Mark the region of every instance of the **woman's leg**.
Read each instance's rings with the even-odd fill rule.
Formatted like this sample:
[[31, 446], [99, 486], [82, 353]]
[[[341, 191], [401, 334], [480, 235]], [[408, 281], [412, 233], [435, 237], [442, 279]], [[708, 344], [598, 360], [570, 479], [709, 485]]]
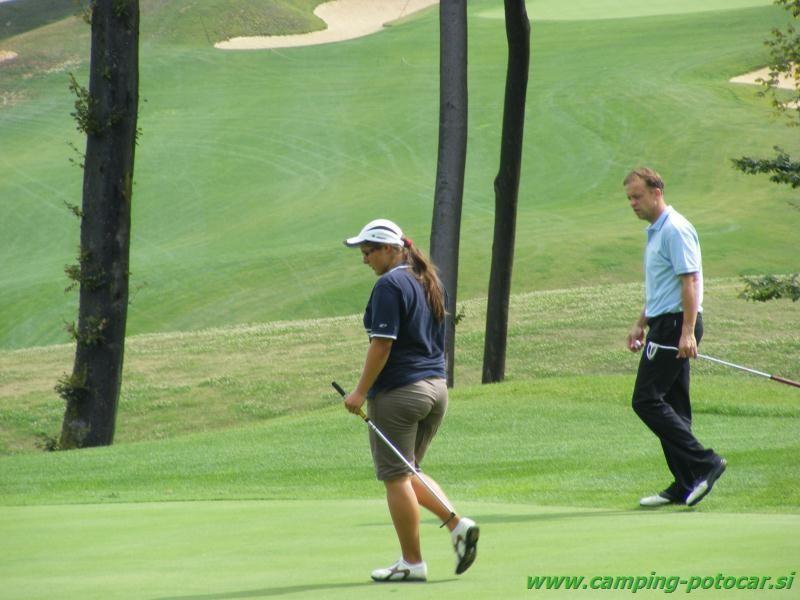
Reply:
[[391, 517], [400, 543], [403, 559], [408, 563], [416, 564], [422, 561], [419, 532], [419, 505], [415, 491], [410, 480], [412, 476], [407, 475], [384, 481], [387, 494], [387, 501]]
[[[411, 484], [417, 500], [419, 504], [437, 516], [442, 522], [446, 522], [446, 527], [451, 531], [455, 528], [461, 518], [457, 515], [451, 519], [451, 513], [416, 477], [411, 477]], [[452, 504], [436, 481], [429, 476], [420, 473], [427, 483], [435, 490], [436, 494], [450, 506], [452, 506]]]

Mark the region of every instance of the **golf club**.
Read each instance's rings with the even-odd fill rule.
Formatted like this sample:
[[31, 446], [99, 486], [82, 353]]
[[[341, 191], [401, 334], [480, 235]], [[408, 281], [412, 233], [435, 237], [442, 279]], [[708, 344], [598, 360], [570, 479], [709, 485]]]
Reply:
[[[726, 366], [740, 370], [795, 387], [800, 388], [800, 383], [788, 379], [735, 364], [702, 354], [697, 354], [698, 357]], [[651, 341], [647, 343], [646, 354], [648, 360], [653, 360], [658, 350], [669, 350], [677, 352], [679, 348], [671, 346], [663, 345]]]
[[[449, 518], [439, 527], [443, 527], [456, 516], [452, 508], [439, 495], [422, 476], [418, 469], [414, 467], [370, 419], [365, 413], [363, 409], [359, 409], [359, 415], [371, 429], [393, 452], [406, 465], [425, 487], [450, 514]], [[347, 395], [345, 390], [334, 381], [332, 385], [344, 399]]]

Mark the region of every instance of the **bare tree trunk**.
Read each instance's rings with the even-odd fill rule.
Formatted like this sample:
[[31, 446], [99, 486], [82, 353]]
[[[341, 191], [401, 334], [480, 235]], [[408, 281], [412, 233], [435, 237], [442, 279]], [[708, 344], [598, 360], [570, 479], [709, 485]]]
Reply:
[[128, 295], [131, 198], [138, 109], [138, 49], [139, 9], [138, 0], [97, 0], [91, 4], [91, 58], [89, 91], [81, 90], [76, 108], [79, 128], [87, 133], [84, 173], [79, 269], [80, 295], [78, 325], [74, 332], [77, 343], [73, 374], [57, 388], [67, 402], [60, 440], [61, 448], [76, 448], [112, 444], [114, 435], [116, 415], [122, 374]]
[[494, 182], [496, 212], [487, 310], [482, 383], [502, 381], [505, 373], [508, 315], [514, 252], [519, 182], [520, 178], [526, 98], [530, 53], [530, 24], [527, 14], [524, 0], [505, 0], [505, 15], [509, 54], [505, 93], [504, 113], [499, 172]]
[[431, 257], [439, 269], [442, 281], [447, 293], [446, 341], [447, 375], [448, 386], [452, 387], [455, 339], [455, 328], [454, 317], [456, 313], [459, 243], [467, 140], [467, 14], [466, 0], [440, 0], [440, 109], [437, 172], [430, 245]]

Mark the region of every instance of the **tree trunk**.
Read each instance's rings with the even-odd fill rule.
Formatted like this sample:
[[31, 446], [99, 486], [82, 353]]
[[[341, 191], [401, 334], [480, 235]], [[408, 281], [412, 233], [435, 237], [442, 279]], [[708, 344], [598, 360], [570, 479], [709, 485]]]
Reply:
[[530, 24], [527, 14], [524, 0], [505, 0], [505, 16], [509, 53], [505, 93], [504, 113], [499, 172], [494, 182], [495, 198], [495, 222], [488, 298], [482, 383], [503, 381], [505, 372], [508, 314], [514, 252], [519, 182], [520, 178], [526, 98], [530, 53]]
[[138, 0], [97, 0], [91, 4], [91, 53], [89, 93], [85, 99], [83, 119], [78, 115], [79, 126], [87, 135], [82, 206], [80, 264], [80, 291], [78, 325], [74, 332], [77, 342], [73, 373], [59, 388], [67, 402], [59, 446], [66, 449], [112, 444], [114, 435], [116, 415], [122, 374], [128, 295], [131, 198], [138, 105], [138, 46], [139, 12]]
[[439, 269], [442, 281], [447, 293], [446, 340], [447, 378], [448, 386], [453, 387], [453, 376], [457, 290], [459, 245], [467, 138], [467, 13], [466, 0], [440, 0], [440, 107], [438, 153], [436, 183], [430, 245], [431, 257]]

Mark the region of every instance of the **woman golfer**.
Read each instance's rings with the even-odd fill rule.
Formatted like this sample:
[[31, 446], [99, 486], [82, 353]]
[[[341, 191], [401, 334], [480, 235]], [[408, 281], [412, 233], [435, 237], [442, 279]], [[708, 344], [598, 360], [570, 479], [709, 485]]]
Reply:
[[[364, 263], [370, 266], [378, 277], [366, 308], [363, 321], [370, 341], [361, 377], [356, 388], [344, 401], [346, 409], [357, 415], [365, 402], [369, 399], [367, 414], [376, 426], [417, 469], [446, 412], [448, 396], [445, 377], [444, 342], [445, 299], [442, 285], [432, 264], [394, 222], [380, 218], [367, 224], [357, 236], [345, 240], [345, 246], [360, 248]], [[426, 488], [400, 459], [370, 429], [370, 443], [377, 478], [384, 482], [389, 509], [403, 555], [394, 565], [371, 572], [374, 581], [426, 581], [428, 568], [422, 558], [419, 534], [419, 504], [437, 515], [449, 528], [456, 555], [456, 574], [462, 574], [475, 560], [479, 529], [473, 520], [455, 515]], [[428, 476], [424, 476], [428, 484], [450, 505], [437, 483]]]

